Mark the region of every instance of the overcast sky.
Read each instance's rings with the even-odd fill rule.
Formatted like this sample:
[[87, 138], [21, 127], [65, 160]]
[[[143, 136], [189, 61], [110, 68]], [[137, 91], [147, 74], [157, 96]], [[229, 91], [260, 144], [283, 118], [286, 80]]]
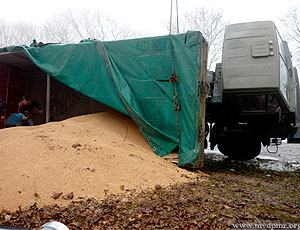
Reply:
[[[132, 28], [150, 35], [158, 35], [167, 34], [166, 29], [163, 25], [167, 22], [170, 16], [170, 4], [171, 0], [89, 0], [85, 1], [67, 0], [7, 0], [1, 0], [1, 9], [0, 18], [15, 21], [25, 21], [39, 24], [38, 23], [56, 12], [66, 9], [81, 10], [81, 9], [90, 10], [96, 10], [102, 12], [106, 15], [114, 18], [120, 22], [131, 26]], [[198, 0], [178, 0], [179, 12], [179, 20], [183, 13], [192, 10], [197, 7], [205, 6], [209, 9], [219, 8], [223, 9], [225, 17], [232, 23], [261, 20], [270, 20], [275, 21], [293, 4], [299, 4], [300, 0], [287, 0], [283, 1], [267, 0], [208, 0], [204, 1]], [[176, 4], [176, 0], [172, 1]]]

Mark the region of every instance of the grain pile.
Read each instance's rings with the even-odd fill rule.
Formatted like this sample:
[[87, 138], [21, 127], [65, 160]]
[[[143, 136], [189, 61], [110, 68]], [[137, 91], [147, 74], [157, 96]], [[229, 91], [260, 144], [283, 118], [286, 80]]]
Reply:
[[127, 117], [116, 112], [108, 112], [72, 118], [64, 121], [51, 123], [39, 126], [29, 127], [17, 127], [0, 130], [0, 209], [12, 210], [29, 205], [35, 202], [40, 206], [53, 203], [62, 204], [84, 197], [92, 197], [96, 199], [102, 199], [106, 194], [115, 193], [120, 193], [134, 190], [138, 191], [149, 188], [153, 188], [156, 184], [167, 185], [178, 182], [184, 182], [194, 177], [193, 173], [188, 172], [157, 156], [151, 151], [150, 147], [133, 122]]

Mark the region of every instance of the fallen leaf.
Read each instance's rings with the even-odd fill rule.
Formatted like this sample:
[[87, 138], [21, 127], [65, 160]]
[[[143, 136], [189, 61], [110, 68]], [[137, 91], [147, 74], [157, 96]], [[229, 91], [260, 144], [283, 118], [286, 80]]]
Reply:
[[62, 196], [62, 198], [66, 200], [70, 200], [73, 199], [74, 195], [72, 191], [71, 193], [70, 193], [67, 195]]
[[36, 193], [33, 195], [37, 198], [41, 198], [40, 197], [38, 193]]
[[52, 198], [56, 199], [60, 198], [63, 193], [64, 192], [59, 192], [61, 193], [54, 193], [52, 196]]
[[162, 188], [161, 185], [157, 184], [155, 185], [155, 189], [159, 190], [160, 189]]
[[77, 148], [83, 146], [81, 144], [77, 143], [73, 144], [72, 147], [76, 149]]

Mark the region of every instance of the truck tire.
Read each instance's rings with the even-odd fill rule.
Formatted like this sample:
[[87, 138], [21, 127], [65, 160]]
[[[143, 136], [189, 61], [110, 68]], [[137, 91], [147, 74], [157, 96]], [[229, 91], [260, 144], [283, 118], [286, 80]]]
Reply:
[[218, 144], [218, 148], [221, 153], [227, 156], [232, 159], [237, 160], [243, 160], [243, 161], [252, 159], [259, 155], [261, 150], [261, 143], [257, 137], [252, 134], [242, 134], [241, 133], [234, 135], [226, 136], [221, 139]]

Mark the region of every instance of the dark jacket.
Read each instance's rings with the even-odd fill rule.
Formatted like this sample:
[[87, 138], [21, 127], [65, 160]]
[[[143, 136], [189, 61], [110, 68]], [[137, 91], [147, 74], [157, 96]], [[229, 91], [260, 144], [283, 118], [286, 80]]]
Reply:
[[23, 114], [27, 117], [31, 117], [32, 113], [32, 109], [31, 108], [30, 103], [26, 105], [24, 105], [23, 100], [20, 102], [19, 101], [18, 108], [18, 113], [22, 113]]
[[30, 101], [30, 103], [26, 105], [23, 104], [23, 99], [20, 103], [19, 101], [18, 108], [18, 113], [22, 113], [23, 114], [27, 117], [31, 117], [33, 116], [33, 112], [35, 107], [39, 109], [40, 109], [40, 104], [36, 101]]

